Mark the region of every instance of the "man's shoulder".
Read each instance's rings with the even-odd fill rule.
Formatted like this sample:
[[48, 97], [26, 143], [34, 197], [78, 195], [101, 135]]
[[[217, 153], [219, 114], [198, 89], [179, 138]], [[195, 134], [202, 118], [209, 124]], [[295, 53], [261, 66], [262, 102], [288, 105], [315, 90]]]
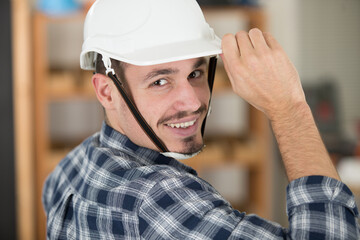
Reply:
[[60, 161], [53, 170], [48, 177], [47, 181], [51, 179], [52, 178], [58, 179], [61, 175], [69, 175], [73, 168], [77, 166], [78, 165], [83, 165], [84, 159], [88, 157], [89, 153], [93, 151], [93, 150], [96, 146], [98, 141], [98, 134], [96, 133], [86, 139], [78, 145], [69, 151]]
[[97, 134], [84, 141], [70, 152], [66, 156], [58, 165], [45, 182], [43, 197], [48, 198], [54, 197], [55, 194], [62, 194], [66, 192], [72, 192], [73, 196], [77, 196], [83, 201], [88, 201], [103, 207], [110, 207], [114, 204], [114, 208], [122, 205], [118, 203], [130, 198], [137, 202], [142, 201], [146, 194], [156, 185], [163, 187], [169, 184], [174, 184], [182, 182], [185, 187], [187, 185], [195, 187], [198, 178], [184, 169], [178, 166], [171, 166], [167, 164], [152, 163], [144, 160], [145, 156], [139, 155], [129, 152], [101, 145]]

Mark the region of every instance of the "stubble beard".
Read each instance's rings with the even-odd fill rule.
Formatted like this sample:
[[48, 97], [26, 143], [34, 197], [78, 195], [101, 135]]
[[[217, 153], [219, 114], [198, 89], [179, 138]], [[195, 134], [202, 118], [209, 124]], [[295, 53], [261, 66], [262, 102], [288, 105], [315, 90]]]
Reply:
[[204, 145], [203, 139], [201, 139], [201, 142], [197, 142], [196, 137], [197, 136], [191, 136], [186, 138], [183, 140], [184, 146], [184, 150], [180, 153], [185, 154], [192, 154], [201, 151], [203, 149]]

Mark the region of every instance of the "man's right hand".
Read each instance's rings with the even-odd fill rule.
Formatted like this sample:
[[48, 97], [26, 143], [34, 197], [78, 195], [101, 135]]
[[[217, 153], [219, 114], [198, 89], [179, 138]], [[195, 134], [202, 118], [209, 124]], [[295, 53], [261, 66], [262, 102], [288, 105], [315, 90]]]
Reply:
[[278, 42], [268, 33], [263, 33], [258, 29], [253, 29], [248, 32], [242, 31], [238, 32], [235, 36], [231, 34], [225, 35], [222, 41], [223, 54], [221, 56], [224, 62], [225, 67], [235, 93], [266, 114], [270, 120], [278, 116], [283, 111], [287, 111], [288, 108], [295, 104], [306, 102], [298, 74], [295, 68]]

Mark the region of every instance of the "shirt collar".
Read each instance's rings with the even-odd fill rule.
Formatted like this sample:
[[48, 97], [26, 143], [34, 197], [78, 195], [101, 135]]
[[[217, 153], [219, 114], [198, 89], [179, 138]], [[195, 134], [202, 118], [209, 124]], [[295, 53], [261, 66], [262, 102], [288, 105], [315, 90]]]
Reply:
[[102, 146], [111, 148], [111, 149], [123, 152], [129, 155], [136, 156], [138, 161], [145, 165], [167, 165], [183, 170], [192, 174], [197, 175], [196, 171], [190, 167], [180, 162], [173, 158], [167, 157], [154, 150], [147, 148], [139, 146], [134, 143], [126, 136], [117, 131], [103, 121], [102, 126], [100, 133], [100, 143]]

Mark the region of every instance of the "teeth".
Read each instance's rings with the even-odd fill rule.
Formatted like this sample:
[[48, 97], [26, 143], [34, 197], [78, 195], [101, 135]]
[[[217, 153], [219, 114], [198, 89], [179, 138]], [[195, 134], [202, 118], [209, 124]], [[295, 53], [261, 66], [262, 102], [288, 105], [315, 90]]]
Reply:
[[197, 121], [195, 120], [191, 121], [182, 123], [172, 124], [167, 124], [167, 126], [170, 126], [172, 128], [186, 128], [190, 126], [195, 125], [193, 124]]

